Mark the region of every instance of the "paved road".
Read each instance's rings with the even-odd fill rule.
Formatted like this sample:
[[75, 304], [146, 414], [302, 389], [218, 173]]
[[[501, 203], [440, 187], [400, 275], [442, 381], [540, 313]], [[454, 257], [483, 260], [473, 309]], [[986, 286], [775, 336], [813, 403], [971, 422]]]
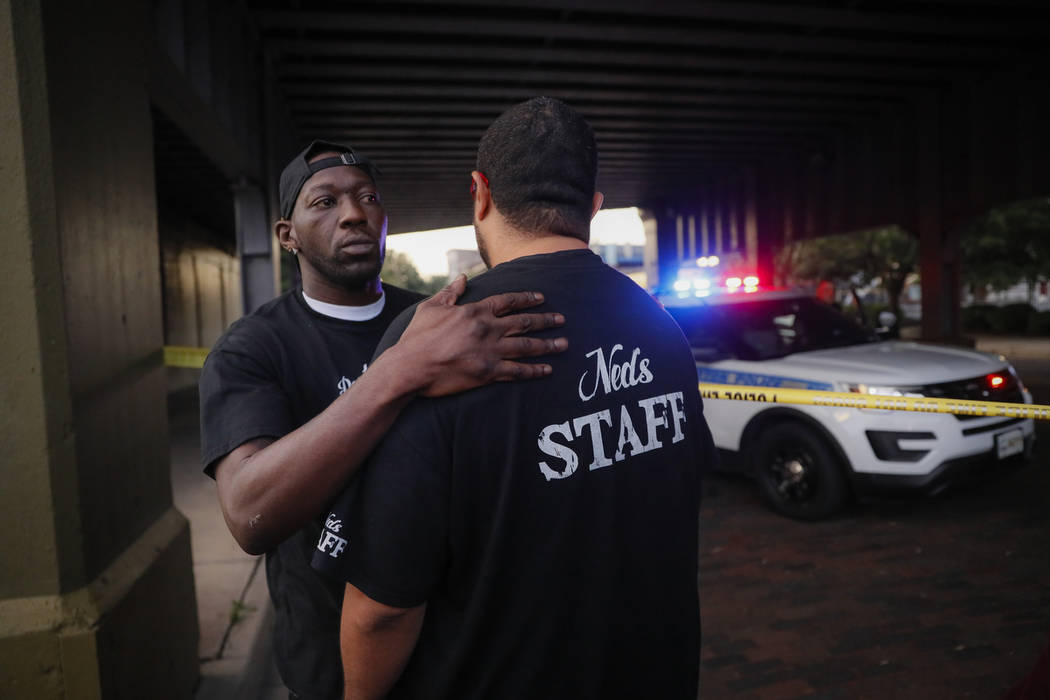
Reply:
[[[1025, 467], [934, 498], [858, 504], [836, 519], [819, 523], [799, 523], [776, 516], [762, 506], [752, 485], [743, 479], [717, 475], [709, 480], [702, 513], [700, 586], [703, 623], [701, 698], [997, 698], [1028, 670], [1050, 634], [1050, 423], [1040, 422], [1034, 459]], [[1020, 360], [1014, 363], [1040, 403], [1050, 403], [1050, 360]]]

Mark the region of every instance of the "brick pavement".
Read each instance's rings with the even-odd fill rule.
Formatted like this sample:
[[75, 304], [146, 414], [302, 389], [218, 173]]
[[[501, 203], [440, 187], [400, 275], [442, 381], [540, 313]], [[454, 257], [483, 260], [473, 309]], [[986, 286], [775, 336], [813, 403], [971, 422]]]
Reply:
[[[1050, 633], [1050, 423], [1040, 423], [1035, 457], [1029, 465], [935, 497], [856, 504], [834, 520], [804, 524], [777, 516], [764, 507], [749, 480], [722, 475], [710, 477], [702, 511], [700, 583], [703, 632], [701, 698], [998, 698], [1030, 668]], [[1043, 401], [1050, 391], [1034, 391]]]

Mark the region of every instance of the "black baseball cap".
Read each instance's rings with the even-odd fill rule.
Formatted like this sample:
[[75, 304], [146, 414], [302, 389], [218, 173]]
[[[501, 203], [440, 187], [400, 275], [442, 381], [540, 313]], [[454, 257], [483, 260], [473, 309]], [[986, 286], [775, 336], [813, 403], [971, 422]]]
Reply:
[[[280, 214], [282, 218], [289, 219], [301, 188], [312, 175], [321, 170], [332, 167], [353, 166], [362, 169], [375, 181], [379, 170], [368, 158], [357, 152], [350, 146], [319, 140], [315, 140], [289, 162], [282, 172], [279, 183]], [[307, 162], [311, 156], [324, 152], [335, 152], [341, 155], [322, 159], [311, 163]]]

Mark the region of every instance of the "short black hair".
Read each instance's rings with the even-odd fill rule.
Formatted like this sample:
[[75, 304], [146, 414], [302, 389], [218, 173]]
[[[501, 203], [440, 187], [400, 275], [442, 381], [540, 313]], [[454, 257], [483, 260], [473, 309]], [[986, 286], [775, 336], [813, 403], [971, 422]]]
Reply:
[[545, 232], [577, 238], [589, 243], [590, 223], [597, 176], [597, 145], [592, 127], [580, 114], [559, 100], [547, 97], [537, 97], [512, 107], [499, 116], [487, 129], [479, 143], [476, 168], [486, 176], [495, 206], [514, 227], [526, 232]]

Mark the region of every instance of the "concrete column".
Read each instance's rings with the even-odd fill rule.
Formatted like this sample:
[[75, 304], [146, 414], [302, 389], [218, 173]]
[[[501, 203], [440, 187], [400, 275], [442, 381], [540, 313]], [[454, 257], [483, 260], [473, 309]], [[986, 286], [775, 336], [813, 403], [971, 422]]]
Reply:
[[706, 256], [713, 254], [713, 248], [710, 238], [710, 212], [711, 206], [709, 192], [708, 188], [705, 187], [703, 191], [698, 197], [699, 206], [698, 213], [698, 223], [700, 243], [699, 248], [699, 255]]
[[714, 241], [714, 252], [721, 256], [725, 251], [724, 229], [725, 195], [724, 188], [721, 182], [717, 182], [712, 185], [713, 222], [712, 226]]
[[6, 336], [0, 350], [0, 482], [0, 698], [190, 697], [197, 674], [197, 628], [187, 521], [171, 505], [164, 375], [161, 361], [162, 327], [149, 103], [145, 91], [143, 49], [149, 33], [148, 5], [122, 0], [100, 12], [96, 6], [67, 0], [0, 0], [0, 198], [8, 220], [0, 244], [7, 266], [0, 280], [0, 303]]
[[643, 252], [643, 267], [646, 277], [646, 285], [651, 291], [659, 288], [661, 281], [659, 259], [659, 246], [656, 217], [654, 208], [639, 208], [639, 215], [642, 220], [645, 237], [645, 244]]
[[[761, 219], [764, 230], [760, 231], [759, 203], [760, 199], [759, 184], [754, 170], [748, 170], [743, 181], [744, 197], [743, 221], [745, 257], [748, 269], [756, 274], [764, 285], [772, 284], [774, 275], [773, 255], [775, 250], [774, 239], [782, 237], [782, 233], [771, 225], [772, 203], [767, 197], [761, 200], [764, 215]], [[768, 195], [767, 190], [763, 189], [761, 194]]]
[[266, 211], [265, 196], [260, 188], [243, 180], [233, 187], [235, 211], [236, 240], [241, 264], [241, 275], [243, 310], [246, 315], [275, 296], [273, 246], [274, 236], [270, 228]]
[[958, 237], [944, 215], [943, 142], [941, 99], [938, 95], [917, 97], [916, 114], [916, 231], [919, 237], [920, 268], [922, 291], [922, 312], [921, 333], [924, 340], [956, 340], [960, 337], [959, 324], [960, 291], [959, 246]]
[[660, 202], [652, 204], [644, 209], [643, 219], [646, 235], [646, 249], [645, 262], [648, 284], [650, 288], [666, 292], [677, 276], [677, 271], [680, 265], [679, 248], [682, 217], [678, 211], [666, 203]]

